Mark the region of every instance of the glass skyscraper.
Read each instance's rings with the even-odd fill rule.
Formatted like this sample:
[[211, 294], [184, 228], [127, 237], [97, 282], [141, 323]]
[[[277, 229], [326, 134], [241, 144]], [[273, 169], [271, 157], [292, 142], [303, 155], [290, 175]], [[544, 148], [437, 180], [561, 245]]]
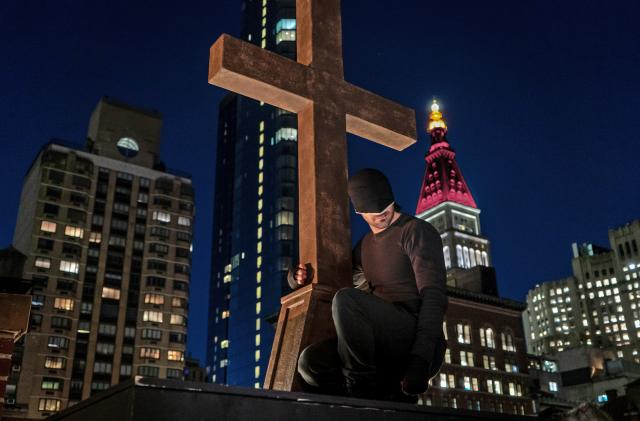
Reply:
[[[288, 268], [297, 261], [297, 120], [295, 114], [234, 94], [228, 94], [220, 103], [219, 110], [215, 200], [214, 211], [209, 319], [207, 342], [207, 365], [213, 382], [236, 385], [261, 387], [264, 378], [274, 337], [272, 322], [277, 316], [280, 306], [280, 297], [288, 291], [286, 277]], [[245, 0], [242, 7], [243, 19], [242, 39], [295, 60], [296, 44], [295, 0]]]

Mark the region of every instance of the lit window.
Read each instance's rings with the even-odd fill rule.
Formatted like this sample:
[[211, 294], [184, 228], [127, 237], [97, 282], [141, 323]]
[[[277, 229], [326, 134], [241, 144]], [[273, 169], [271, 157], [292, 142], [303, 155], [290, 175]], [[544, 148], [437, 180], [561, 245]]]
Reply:
[[65, 235], [70, 237], [81, 238], [83, 237], [83, 233], [84, 231], [82, 228], [78, 227], [70, 226], [66, 226], [65, 229]]
[[181, 351], [173, 350], [169, 350], [168, 353], [168, 360], [171, 361], [184, 361], [184, 353]]
[[254, 358], [257, 363], [260, 359], [260, 350], [256, 350], [255, 353]]
[[74, 307], [74, 300], [71, 298], [56, 297], [54, 301], [54, 308], [57, 309], [61, 310], [72, 311]]
[[156, 348], [152, 348], [142, 347], [140, 350], [140, 358], [159, 359], [160, 357], [160, 349]]
[[221, 349], [225, 349], [229, 347], [229, 340], [225, 339], [220, 342], [220, 345]]
[[440, 373], [440, 387], [443, 388], [447, 388], [448, 386], [447, 379], [447, 375], [444, 373]]
[[34, 264], [35, 267], [46, 269], [50, 269], [51, 265], [51, 259], [43, 257], [36, 257]]
[[261, 321], [258, 317], [256, 320], [256, 330], [259, 331], [261, 326]]
[[144, 297], [144, 303], [147, 304], [155, 304], [160, 305], [164, 304], [164, 296], [159, 294], [151, 294], [147, 293]]
[[61, 401], [57, 399], [44, 398], [40, 398], [42, 399], [39, 399], [38, 411], [43, 412], [55, 412], [60, 411], [61, 405]]
[[181, 216], [179, 216], [178, 219], [178, 224], [183, 226], [187, 226], [187, 227], [191, 226], [191, 219], [187, 217]]
[[163, 319], [163, 314], [162, 312], [152, 311], [144, 311], [143, 314], [143, 321], [157, 322], [162, 323]]
[[495, 339], [493, 330], [490, 328], [481, 328], [480, 330], [481, 346], [487, 347], [490, 348], [495, 348]]
[[261, 304], [262, 303], [258, 302], [256, 304], [256, 314], [260, 314], [261, 310]]
[[255, 347], [260, 346], [261, 338], [260, 334], [257, 334], [255, 337]]
[[44, 232], [55, 233], [56, 231], [56, 227], [57, 227], [56, 223], [51, 221], [43, 220], [41, 223], [41, 230]]
[[44, 367], [48, 369], [62, 369], [66, 367], [66, 359], [65, 359], [61, 357], [46, 357]]
[[292, 128], [284, 127], [276, 131], [275, 136], [275, 142], [276, 144], [282, 141], [296, 141], [297, 139], [297, 133], [298, 133], [296, 128]]
[[261, 287], [257, 287], [256, 290], [256, 298], [259, 299], [261, 298]]
[[458, 324], [456, 325], [457, 337], [458, 343], [466, 344], [470, 344], [471, 343], [470, 334], [470, 326], [467, 324]]
[[153, 220], [157, 220], [157, 221], [169, 223], [171, 220], [171, 216], [169, 213], [160, 211], [153, 211], [152, 218]]
[[101, 241], [101, 236], [102, 236], [100, 232], [91, 232], [90, 234], [89, 241], [90, 243], [94, 243], [99, 244]]
[[102, 295], [102, 299], [103, 298], [118, 300], [120, 299], [120, 290], [115, 288], [103, 287]]
[[275, 223], [276, 227], [278, 227], [282, 225], [294, 225], [294, 212], [290, 211], [281, 211], [276, 213], [275, 219]]
[[255, 366], [254, 373], [254, 378], [258, 379], [260, 375], [260, 366]]
[[173, 297], [171, 303], [172, 307], [183, 308], [187, 307], [186, 306], [186, 300], [182, 298], [177, 297]]
[[224, 310], [221, 315], [221, 318], [224, 319], [228, 318], [230, 315], [230, 311], [228, 310]]
[[557, 382], [551, 381], [549, 383], [549, 391], [553, 392], [557, 392], [558, 390], [558, 386]]
[[257, 283], [260, 283], [261, 281], [261, 271], [258, 271], [256, 274], [256, 279]]
[[177, 314], [171, 314], [170, 321], [171, 324], [174, 325], [186, 325], [186, 320], [185, 316]]
[[71, 261], [61, 260], [60, 263], [59, 270], [63, 272], [77, 274], [79, 271], [79, 264], [80, 263]]

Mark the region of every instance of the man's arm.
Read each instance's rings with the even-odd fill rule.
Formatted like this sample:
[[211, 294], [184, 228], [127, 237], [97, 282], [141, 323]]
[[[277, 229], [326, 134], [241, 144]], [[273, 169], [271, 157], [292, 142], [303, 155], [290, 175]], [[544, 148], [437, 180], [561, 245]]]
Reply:
[[372, 291], [369, 284], [364, 274], [362, 263], [361, 248], [362, 238], [354, 248], [352, 252], [352, 264], [353, 282], [353, 286], [358, 289], [368, 292]]
[[418, 376], [419, 385], [406, 385], [404, 381], [402, 387], [406, 386], [413, 390], [404, 390], [409, 393], [419, 393], [424, 391], [415, 390], [427, 386], [426, 374], [433, 359], [437, 341], [442, 340], [442, 327], [448, 301], [446, 293], [446, 272], [440, 235], [432, 226], [421, 222], [417, 222], [414, 229], [408, 230], [405, 242], [405, 249], [410, 259], [415, 276], [417, 286], [421, 299], [421, 305], [418, 315], [416, 336], [411, 351], [408, 375], [413, 371], [415, 375], [425, 377], [421, 380]]

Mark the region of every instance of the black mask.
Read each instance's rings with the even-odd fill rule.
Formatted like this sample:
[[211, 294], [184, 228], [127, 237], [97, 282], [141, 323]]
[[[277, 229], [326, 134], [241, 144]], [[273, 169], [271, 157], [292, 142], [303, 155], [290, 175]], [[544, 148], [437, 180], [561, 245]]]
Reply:
[[394, 200], [394, 198], [390, 183], [387, 178], [383, 173], [375, 169], [367, 168], [359, 171], [349, 179], [348, 188], [349, 195], [356, 212], [363, 213], [379, 213], [385, 210]]

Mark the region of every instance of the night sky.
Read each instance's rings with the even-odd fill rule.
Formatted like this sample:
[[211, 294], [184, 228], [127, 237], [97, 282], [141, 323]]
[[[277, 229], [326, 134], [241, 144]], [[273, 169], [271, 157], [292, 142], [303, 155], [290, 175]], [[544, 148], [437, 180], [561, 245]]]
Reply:
[[[349, 164], [352, 172], [364, 167], [378, 167], [390, 177], [398, 200], [410, 214], [414, 211], [424, 170], [426, 108], [434, 96], [440, 100], [449, 128], [449, 139], [468, 184], [481, 210], [482, 233], [490, 239], [501, 295], [521, 300], [535, 283], [570, 275], [571, 242], [589, 241], [608, 246], [607, 230], [640, 217], [640, 186], [638, 180], [640, 89], [640, 3], [633, 1], [527, 1], [459, 2], [347, 0], [343, 2], [344, 61], [347, 80], [417, 110], [420, 142], [400, 153], [353, 137], [349, 141]], [[60, 1], [7, 0], [0, 2], [0, 174], [4, 200], [0, 212], [0, 247], [8, 246], [12, 239], [23, 177], [41, 146], [53, 137], [84, 144], [90, 113], [102, 95], [161, 111], [164, 117], [162, 157], [169, 167], [190, 171], [197, 191], [197, 208], [189, 330], [189, 348], [196, 358], [204, 356], [215, 159], [217, 105], [225, 91], [207, 84], [208, 48], [221, 33], [239, 34], [241, 0], [214, 0], [206, 2]], [[353, 237], [364, 234], [364, 224], [354, 218]]]

